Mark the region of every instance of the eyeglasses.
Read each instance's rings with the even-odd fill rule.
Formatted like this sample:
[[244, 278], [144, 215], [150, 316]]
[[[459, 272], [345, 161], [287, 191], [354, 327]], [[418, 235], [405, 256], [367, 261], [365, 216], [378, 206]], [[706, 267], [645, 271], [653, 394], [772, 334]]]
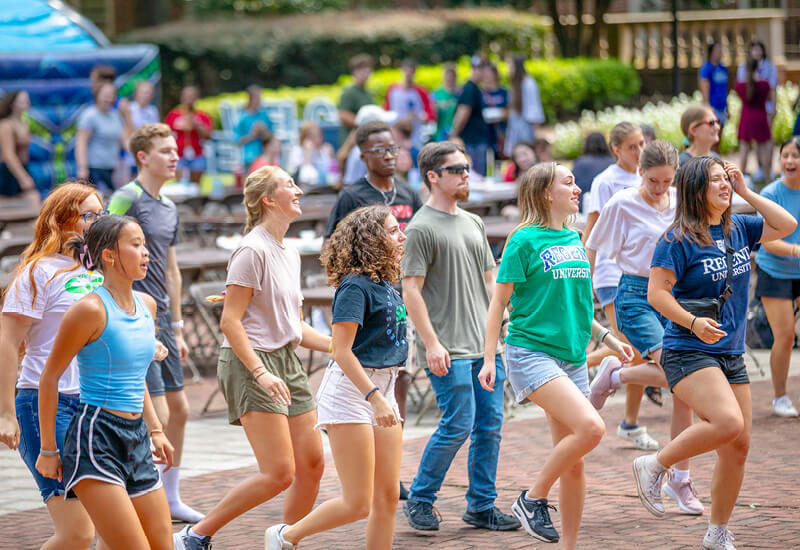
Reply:
[[713, 120], [705, 120], [698, 123], [697, 122], [697, 126], [703, 125], [706, 124], [710, 126], [711, 127], [717, 126], [721, 126], [721, 124], [720, 120], [716, 119], [711, 119]]
[[445, 166], [432, 170], [440, 175], [445, 171], [452, 175], [456, 175], [469, 174], [471, 167], [469, 164], [456, 164], [452, 165]]
[[394, 146], [376, 147], [369, 149], [361, 151], [364, 153], [368, 153], [375, 154], [379, 156], [385, 156], [388, 154], [392, 156], [396, 156], [401, 148], [397, 145], [392, 145]]
[[91, 211], [80, 214], [84, 222], [90, 224], [94, 222], [101, 217], [109, 214], [109, 210], [105, 210], [98, 212], [91, 212]]

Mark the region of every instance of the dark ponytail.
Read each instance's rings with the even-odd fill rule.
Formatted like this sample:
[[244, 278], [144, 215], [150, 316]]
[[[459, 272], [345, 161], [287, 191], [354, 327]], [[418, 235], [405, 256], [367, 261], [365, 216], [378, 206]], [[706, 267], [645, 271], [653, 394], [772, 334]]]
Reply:
[[69, 240], [67, 244], [74, 258], [88, 270], [102, 270], [101, 255], [104, 250], [108, 249], [117, 250], [119, 236], [123, 228], [130, 223], [139, 223], [133, 217], [118, 215], [107, 215], [99, 218], [90, 226], [83, 236], [77, 236]]

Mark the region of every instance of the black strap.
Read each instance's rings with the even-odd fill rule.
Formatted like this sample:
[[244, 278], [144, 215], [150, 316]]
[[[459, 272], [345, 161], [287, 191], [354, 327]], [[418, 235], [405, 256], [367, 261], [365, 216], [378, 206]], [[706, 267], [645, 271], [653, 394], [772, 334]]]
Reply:
[[734, 252], [730, 240], [730, 236], [726, 234], [723, 228], [723, 235], [725, 248], [726, 264], [727, 271], [726, 275], [725, 286], [722, 293], [719, 298], [720, 305], [724, 304], [727, 299], [733, 294], [731, 282], [732, 278], [733, 256]]

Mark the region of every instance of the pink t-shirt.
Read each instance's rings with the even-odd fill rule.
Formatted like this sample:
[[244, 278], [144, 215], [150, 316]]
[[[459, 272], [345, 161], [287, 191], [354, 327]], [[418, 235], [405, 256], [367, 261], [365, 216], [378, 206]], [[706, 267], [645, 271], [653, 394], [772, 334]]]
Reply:
[[[242, 323], [251, 345], [256, 350], [270, 352], [290, 344], [294, 347], [299, 343], [302, 333], [299, 310], [303, 300], [300, 278], [300, 255], [293, 246], [280, 243], [263, 227], [256, 225], [244, 238], [229, 260], [226, 285], [236, 285], [253, 289], [254, 293], [242, 317]], [[232, 347], [225, 337], [222, 347]]]

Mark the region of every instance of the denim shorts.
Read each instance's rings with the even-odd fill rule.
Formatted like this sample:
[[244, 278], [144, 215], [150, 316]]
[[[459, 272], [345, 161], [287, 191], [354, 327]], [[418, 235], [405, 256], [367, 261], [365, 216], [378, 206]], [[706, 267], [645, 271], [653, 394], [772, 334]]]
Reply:
[[[48, 501], [51, 497], [65, 494], [63, 481], [44, 477], [35, 468], [41, 446], [38, 407], [38, 389], [19, 389], [15, 401], [16, 415], [20, 430], [20, 439], [18, 449], [23, 460], [35, 479], [44, 502]], [[79, 406], [79, 394], [59, 394], [56, 416], [56, 442], [58, 449], [63, 449], [67, 428]]]
[[648, 278], [633, 275], [623, 274], [620, 280], [614, 305], [618, 327], [631, 344], [644, 358], [648, 358], [652, 352], [661, 349], [664, 332], [667, 320], [650, 305], [647, 299]]
[[601, 307], [604, 307], [612, 303], [617, 294], [617, 286], [611, 287], [602, 287], [594, 289], [595, 295]]
[[193, 159], [183, 158], [179, 159], [177, 166], [177, 171], [185, 170], [187, 169], [192, 172], [204, 172], [206, 169], [206, 159], [203, 155], [192, 158]]
[[[318, 426], [347, 423], [352, 424], [366, 424], [377, 425], [372, 406], [335, 361], [330, 361], [316, 396], [317, 404]], [[398, 419], [401, 419], [395, 397], [395, 383], [399, 367], [389, 367], [380, 369], [364, 368], [366, 375], [393, 408]]]
[[73, 487], [84, 479], [93, 479], [124, 487], [131, 499], [161, 488], [162, 482], [153, 460], [147, 428], [142, 416], [134, 419], [122, 417], [96, 406], [81, 403], [79, 410], [73, 417], [68, 428], [62, 452], [62, 471], [67, 498], [76, 498]]
[[742, 355], [720, 354], [712, 354], [695, 350], [678, 350], [664, 349], [661, 358], [662, 365], [670, 390], [685, 377], [699, 370], [710, 367], [716, 367], [722, 370], [730, 384], [749, 384], [749, 378]]
[[515, 394], [515, 398], [518, 403], [523, 403], [529, 395], [548, 382], [562, 376], [568, 376], [583, 394], [589, 396], [589, 384], [587, 363], [577, 366], [555, 358], [543, 352], [538, 352], [506, 343], [506, 364], [509, 381]]
[[800, 278], [784, 279], [773, 277], [757, 265], [757, 279], [755, 291], [755, 297], [760, 298], [764, 297], [771, 298], [784, 298], [790, 300], [794, 300], [800, 296]]
[[184, 389], [184, 380], [183, 371], [171, 323], [171, 312], [161, 313], [157, 318], [158, 328], [157, 338], [168, 349], [168, 355], [161, 361], [152, 361], [146, 375], [146, 384], [151, 397], [160, 396], [168, 392], [176, 392]]

